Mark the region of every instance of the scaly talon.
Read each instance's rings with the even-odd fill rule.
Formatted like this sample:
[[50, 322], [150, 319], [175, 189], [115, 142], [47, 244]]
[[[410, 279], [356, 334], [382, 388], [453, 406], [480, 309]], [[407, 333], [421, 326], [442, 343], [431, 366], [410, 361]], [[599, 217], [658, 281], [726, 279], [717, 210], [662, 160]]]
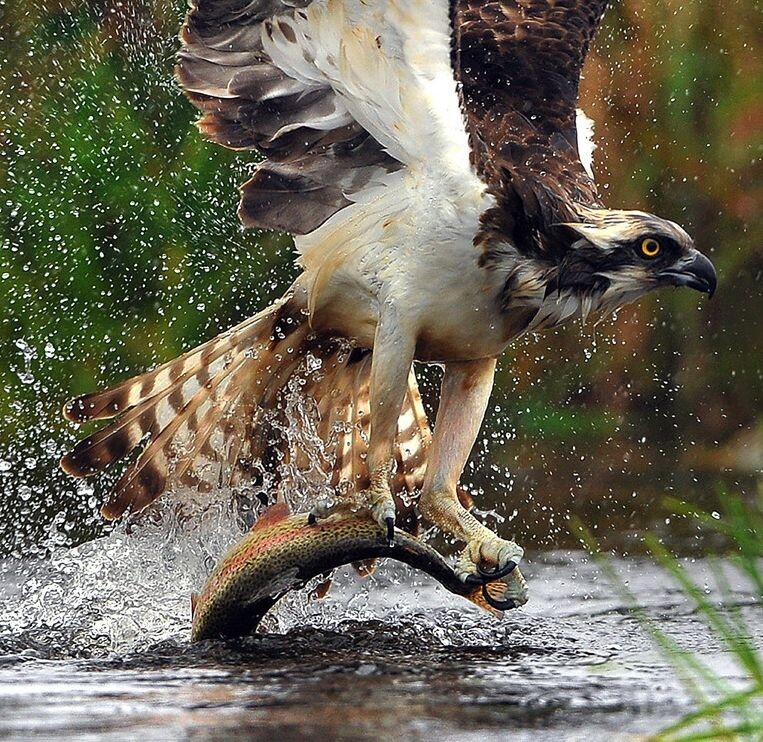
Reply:
[[[479, 533], [470, 541], [459, 557], [456, 567], [457, 572], [464, 582], [468, 576], [476, 576], [482, 578], [483, 582], [494, 581], [508, 576], [515, 570], [523, 555], [523, 549], [513, 542], [502, 539], [486, 529], [480, 529]], [[487, 570], [482, 563], [495, 565], [494, 570]]]
[[[492, 570], [486, 570], [480, 564], [476, 566], [477, 574], [469, 574], [464, 579], [465, 584], [471, 586], [481, 586], [482, 595], [486, 603], [493, 608], [500, 611], [511, 610], [527, 602], [527, 585], [517, 566], [516, 562], [508, 561], [503, 568]], [[488, 586], [498, 581], [503, 581], [503, 594], [509, 596], [502, 599], [492, 596], [488, 590]]]
[[386, 535], [387, 541], [391, 547], [394, 543], [394, 531], [396, 519], [396, 512], [395, 503], [387, 481], [388, 474], [386, 470], [381, 470], [380, 474], [373, 478], [371, 487], [365, 491], [364, 495], [373, 518], [383, 530]]
[[340, 497], [335, 501], [328, 498], [322, 498], [315, 503], [308, 513], [308, 524], [313, 525], [319, 521], [328, 517], [333, 513], [348, 509], [352, 512], [364, 511], [368, 512], [375, 522], [382, 528], [389, 546], [394, 546], [394, 538], [396, 515], [394, 500], [388, 485], [383, 481], [378, 483], [367, 490]]
[[503, 578], [510, 574], [515, 570], [517, 566], [515, 562], [509, 561], [502, 569], [488, 570], [483, 569], [481, 565], [477, 565], [476, 570], [478, 574], [468, 574], [462, 578], [465, 584], [476, 587], [483, 586], [495, 581]]
[[466, 581], [466, 585], [475, 585], [482, 581], [481, 589], [482, 597], [487, 604], [498, 611], [512, 610], [526, 603], [528, 599], [528, 589], [527, 584], [516, 564], [511, 572], [498, 579], [489, 579], [489, 573], [484, 570], [480, 570], [482, 576], [471, 575]]
[[395, 518], [391, 517], [387, 517], [385, 520], [387, 527], [387, 538], [388, 546], [392, 547], [394, 544]]
[[526, 604], [528, 600], [528, 585], [519, 569], [516, 569], [508, 575], [505, 580], [507, 587], [506, 591], [507, 599], [511, 599], [514, 607], [520, 606]]

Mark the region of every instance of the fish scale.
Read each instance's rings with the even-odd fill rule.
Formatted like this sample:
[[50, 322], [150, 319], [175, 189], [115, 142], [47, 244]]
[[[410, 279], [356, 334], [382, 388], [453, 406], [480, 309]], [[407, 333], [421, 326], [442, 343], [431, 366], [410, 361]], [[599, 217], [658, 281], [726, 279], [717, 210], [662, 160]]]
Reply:
[[[266, 613], [289, 591], [303, 587], [313, 577], [325, 574], [342, 565], [371, 558], [388, 557], [405, 563], [430, 575], [449, 591], [463, 597], [495, 615], [503, 615], [487, 603], [479, 586], [467, 585], [457, 576], [452, 567], [437, 551], [410, 534], [397, 529], [393, 546], [387, 543], [386, 535], [372, 519], [362, 513], [336, 513], [311, 525], [308, 514], [289, 515], [288, 508], [282, 503], [272, 507], [260, 518], [251, 531], [222, 558], [199, 593], [192, 596], [192, 642], [217, 637], [235, 637], [253, 633]], [[500, 600], [506, 595], [506, 583], [497, 580], [489, 585], [491, 597]]]

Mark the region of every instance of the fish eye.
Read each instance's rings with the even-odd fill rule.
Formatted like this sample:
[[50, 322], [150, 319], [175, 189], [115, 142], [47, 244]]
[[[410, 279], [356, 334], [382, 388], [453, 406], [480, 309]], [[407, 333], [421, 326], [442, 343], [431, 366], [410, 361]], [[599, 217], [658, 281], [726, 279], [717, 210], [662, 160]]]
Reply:
[[660, 243], [655, 238], [645, 238], [641, 244], [641, 252], [645, 257], [652, 258], [656, 257], [660, 253], [661, 249]]

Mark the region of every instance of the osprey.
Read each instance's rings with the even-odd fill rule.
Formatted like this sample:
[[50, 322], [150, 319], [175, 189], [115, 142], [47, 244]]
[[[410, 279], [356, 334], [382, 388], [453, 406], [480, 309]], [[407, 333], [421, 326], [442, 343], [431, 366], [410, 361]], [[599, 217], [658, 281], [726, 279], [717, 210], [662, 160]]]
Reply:
[[[251, 493], [277, 471], [282, 480], [319, 466], [336, 495], [367, 509], [390, 537], [415, 502], [421, 515], [466, 544], [457, 564], [462, 578], [491, 566], [504, 575], [522, 558], [522, 548], [492, 532], [473, 516], [457, 484], [489, 403], [497, 355], [522, 333], [555, 327], [571, 318], [603, 315], [661, 286], [687, 286], [712, 295], [717, 282], [714, 268], [679, 225], [648, 213], [605, 208], [596, 188], [579, 134], [587, 128], [576, 109], [581, 66], [607, 2], [599, 0], [195, 0], [182, 29], [177, 78], [201, 113], [199, 128], [214, 143], [263, 155], [242, 191], [240, 214], [245, 225], [292, 233], [302, 273], [281, 301], [176, 360], [110, 389], [74, 399], [64, 409], [69, 420], [117, 419], [80, 443], [61, 463], [72, 476], [92, 476], [145, 442], [141, 455], [127, 468], [101, 510], [108, 519], [141, 510], [166, 491], [190, 487]], [[440, 362], [445, 368], [436, 426], [431, 434], [412, 366], [414, 360]], [[292, 439], [295, 424], [324, 447], [320, 464]], [[314, 503], [313, 517], [324, 516], [328, 504], [322, 496]], [[289, 408], [292, 393], [312, 403]]]

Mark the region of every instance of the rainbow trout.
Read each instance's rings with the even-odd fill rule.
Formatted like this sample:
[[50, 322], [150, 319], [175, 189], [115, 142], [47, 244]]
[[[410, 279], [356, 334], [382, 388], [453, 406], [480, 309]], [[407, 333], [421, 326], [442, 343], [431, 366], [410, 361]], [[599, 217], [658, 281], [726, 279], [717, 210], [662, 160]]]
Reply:
[[200, 593], [192, 595], [192, 642], [214, 637], [230, 637], [252, 634], [269, 609], [289, 591], [302, 587], [311, 579], [345, 564], [378, 557], [393, 558], [428, 573], [453, 594], [460, 595], [495, 615], [502, 615], [501, 610], [515, 606], [512, 600], [506, 600], [506, 583], [496, 580], [501, 574], [487, 573], [463, 582], [439, 553], [408, 533], [396, 529], [393, 545], [389, 545], [387, 537], [369, 517], [356, 514], [335, 514], [311, 524], [307, 514], [290, 515], [286, 504], [276, 504], [260, 517], [251, 531], [224, 556], [206, 582]]

